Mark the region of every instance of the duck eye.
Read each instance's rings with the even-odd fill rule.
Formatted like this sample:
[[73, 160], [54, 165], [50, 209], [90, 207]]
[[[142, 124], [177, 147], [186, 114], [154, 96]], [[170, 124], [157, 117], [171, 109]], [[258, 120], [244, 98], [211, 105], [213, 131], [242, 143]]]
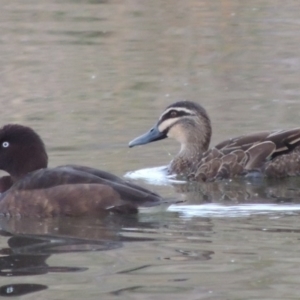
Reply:
[[170, 113], [170, 117], [175, 118], [173, 117], [177, 117], [177, 112], [175, 111], [171, 111]]
[[5, 148], [9, 147], [9, 142], [5, 141], [2, 143], [2, 147]]

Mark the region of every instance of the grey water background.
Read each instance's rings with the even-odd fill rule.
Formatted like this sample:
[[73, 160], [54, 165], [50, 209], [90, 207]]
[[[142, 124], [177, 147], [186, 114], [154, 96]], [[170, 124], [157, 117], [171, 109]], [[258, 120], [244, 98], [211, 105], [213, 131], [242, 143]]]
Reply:
[[[77, 163], [104, 169], [121, 176], [133, 171], [167, 164], [177, 152], [179, 146], [173, 141], [167, 140], [132, 149], [127, 147], [129, 141], [150, 128], [165, 107], [176, 100], [189, 99], [201, 103], [207, 110], [212, 120], [213, 132], [212, 144], [229, 137], [266, 129], [299, 127], [300, 27], [300, 3], [296, 1], [261, 0], [245, 1], [171, 0], [79, 1], [12, 1], [2, 0], [0, 14], [0, 82], [1, 124], [18, 123], [31, 126], [44, 138], [49, 154], [51, 166], [69, 163]], [[137, 176], [131, 179], [169, 198], [187, 202], [143, 211], [136, 218], [108, 216], [104, 219], [60, 219], [48, 220], [0, 219], [0, 296], [23, 295], [24, 299], [192, 299], [298, 299], [300, 278], [299, 225], [299, 179], [265, 182], [232, 181], [218, 184], [194, 185], [155, 183]]]

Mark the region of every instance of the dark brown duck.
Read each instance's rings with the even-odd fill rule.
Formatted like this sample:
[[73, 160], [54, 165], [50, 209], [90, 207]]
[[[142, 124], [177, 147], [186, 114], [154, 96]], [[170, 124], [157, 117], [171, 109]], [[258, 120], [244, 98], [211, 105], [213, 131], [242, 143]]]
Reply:
[[159, 195], [132, 183], [126, 181], [110, 173], [92, 168], [74, 165], [69, 165], [52, 168], [47, 168], [48, 158], [43, 142], [37, 133], [30, 128], [19, 125], [11, 124], [0, 128], [0, 169], [8, 172], [10, 176], [3, 176], [0, 180], [0, 188], [2, 193], [0, 197], [0, 215], [13, 215], [47, 217], [63, 215], [69, 216], [100, 215], [108, 212], [129, 213], [137, 213], [138, 206], [150, 206], [160, 203], [162, 199]]
[[244, 135], [226, 140], [209, 149], [212, 131], [210, 119], [205, 109], [199, 104], [189, 101], [179, 101], [167, 107], [160, 117], [155, 126], [148, 132], [130, 142], [129, 147], [145, 144], [169, 137], [178, 141], [181, 145], [180, 151], [170, 163], [168, 167], [168, 173], [182, 175], [195, 180], [207, 180], [212, 181], [217, 179], [230, 178], [237, 176], [244, 176], [257, 175], [267, 177], [280, 178], [290, 176], [296, 176], [300, 174], [300, 128], [285, 130], [266, 131]]

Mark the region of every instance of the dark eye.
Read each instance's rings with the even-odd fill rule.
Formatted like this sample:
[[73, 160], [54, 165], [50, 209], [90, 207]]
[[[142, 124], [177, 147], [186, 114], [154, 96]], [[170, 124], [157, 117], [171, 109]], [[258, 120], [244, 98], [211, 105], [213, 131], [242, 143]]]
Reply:
[[5, 148], [9, 147], [10, 143], [9, 145], [9, 142], [5, 141], [2, 143], [2, 147]]
[[171, 111], [170, 113], [170, 117], [173, 118], [178, 116], [177, 112], [175, 111]]

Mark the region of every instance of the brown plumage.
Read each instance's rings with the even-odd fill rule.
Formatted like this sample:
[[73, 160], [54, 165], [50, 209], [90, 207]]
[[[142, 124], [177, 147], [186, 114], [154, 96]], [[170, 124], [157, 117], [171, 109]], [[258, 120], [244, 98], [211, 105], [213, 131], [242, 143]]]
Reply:
[[278, 178], [289, 176], [295, 176], [300, 175], [300, 128], [296, 128], [288, 130], [281, 130], [267, 131], [249, 134], [226, 140], [209, 149], [209, 145], [212, 131], [211, 127], [211, 123], [207, 113], [201, 105], [190, 101], [179, 101], [167, 107], [160, 117], [155, 126], [148, 132], [130, 142], [129, 146], [131, 147], [148, 143], [169, 137], [176, 139], [181, 145], [181, 149], [175, 158], [171, 162], [168, 167], [168, 173], [182, 175], [194, 180], [205, 180], [213, 181], [219, 179], [230, 178], [237, 176], [262, 176]]
[[44, 217], [50, 217], [62, 215], [71, 216], [79, 216], [90, 215], [99, 216], [108, 212], [127, 213], [137, 213], [138, 206], [149, 206], [158, 204], [163, 200], [160, 196], [135, 184], [126, 181], [114, 175], [107, 172], [83, 166], [69, 165], [52, 168], [47, 168], [48, 158], [44, 145], [41, 139], [30, 127], [9, 124], [0, 129], [0, 169], [8, 172], [10, 176], [3, 176], [0, 180], [0, 189], [2, 193], [0, 197], [0, 215], [14, 215]]

